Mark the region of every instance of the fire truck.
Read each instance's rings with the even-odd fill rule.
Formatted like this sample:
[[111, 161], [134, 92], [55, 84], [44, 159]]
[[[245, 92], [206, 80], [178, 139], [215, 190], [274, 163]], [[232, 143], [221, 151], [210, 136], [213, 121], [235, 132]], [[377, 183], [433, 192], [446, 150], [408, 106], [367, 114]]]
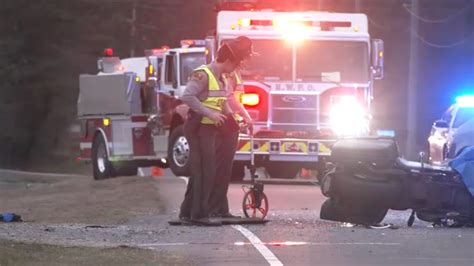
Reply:
[[252, 39], [255, 52], [259, 55], [254, 56], [242, 72], [245, 92], [240, 99], [254, 120], [254, 145], [250, 148], [250, 137], [245, 134], [240, 134], [238, 150], [234, 159], [233, 178], [238, 180], [244, 178], [246, 165], [250, 164], [250, 150], [254, 151], [257, 167], [263, 167], [272, 178], [293, 178], [301, 168], [314, 169], [322, 173], [332, 145], [340, 137], [370, 135], [371, 103], [373, 95], [374, 80], [383, 78], [383, 41], [369, 38], [367, 15], [323, 12], [288, 12], [259, 9], [251, 3], [242, 3], [235, 1], [219, 6], [216, 31], [203, 42], [192, 40], [183, 41], [181, 48], [153, 50], [144, 57], [121, 59], [109, 55], [98, 61], [99, 75], [81, 75], [78, 113], [82, 124], [81, 159], [92, 161], [95, 179], [100, 179], [118, 175], [135, 175], [139, 166], [169, 166], [175, 175], [188, 175], [189, 146], [183, 132], [183, 126], [188, 109], [180, 100], [189, 75], [196, 67], [212, 61], [219, 45], [234, 38], [244, 35]]
[[207, 63], [214, 59], [217, 48], [223, 43], [239, 36], [248, 36], [253, 42], [253, 48], [257, 54], [248, 63], [242, 72], [246, 98], [243, 102], [255, 122], [254, 148], [250, 146], [249, 135], [241, 134], [233, 171], [235, 176], [243, 176], [244, 166], [249, 164], [251, 148], [255, 150], [257, 166], [265, 167], [266, 171], [271, 177], [282, 178], [293, 178], [301, 168], [314, 169], [322, 172], [332, 144], [338, 138], [352, 136], [361, 136], [370, 134], [371, 104], [373, 98], [374, 80], [383, 78], [383, 40], [371, 39], [368, 30], [368, 20], [365, 14], [318, 12], [289, 12], [260, 9], [252, 2], [230, 1], [217, 6], [217, 27], [214, 35], [206, 37]]
[[125, 176], [136, 175], [138, 167], [157, 166], [164, 168], [168, 166], [167, 156], [173, 158], [173, 169], [176, 175], [185, 175], [189, 146], [183, 135], [183, 123], [186, 118], [187, 109], [180, 100], [189, 76], [194, 69], [205, 63], [205, 54], [204, 41], [201, 41], [201, 47], [195, 47], [200, 41], [184, 40], [181, 47], [172, 49], [164, 48], [145, 51], [146, 56], [122, 59], [114, 56], [112, 49], [106, 49], [103, 57], [98, 60], [99, 74], [84, 74], [79, 77], [80, 91], [78, 102], [78, 117], [81, 122], [80, 160], [92, 162], [93, 173], [94, 179], [103, 179], [116, 176]]

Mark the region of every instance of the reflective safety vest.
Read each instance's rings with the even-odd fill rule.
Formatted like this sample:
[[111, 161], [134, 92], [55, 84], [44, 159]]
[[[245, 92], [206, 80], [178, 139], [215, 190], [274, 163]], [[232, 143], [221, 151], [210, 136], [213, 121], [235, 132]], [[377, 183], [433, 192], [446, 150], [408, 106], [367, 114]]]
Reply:
[[[243, 88], [236, 89], [239, 88], [237, 87], [243, 86], [243, 81], [240, 75], [235, 71], [230, 75], [233, 75], [236, 83], [235, 82], [234, 95], [235, 97], [238, 102], [241, 102], [241, 98], [244, 93]], [[243, 117], [238, 114], [234, 113], [233, 116], [237, 123], [241, 123], [244, 121]]]
[[[204, 65], [194, 70], [196, 71], [201, 70], [207, 73], [208, 79], [208, 97], [201, 103], [206, 107], [217, 111], [222, 112], [223, 107], [227, 99], [227, 91], [225, 88], [221, 90], [218, 81], [208, 66]], [[205, 116], [201, 120], [201, 124], [215, 124], [215, 122], [209, 118]]]

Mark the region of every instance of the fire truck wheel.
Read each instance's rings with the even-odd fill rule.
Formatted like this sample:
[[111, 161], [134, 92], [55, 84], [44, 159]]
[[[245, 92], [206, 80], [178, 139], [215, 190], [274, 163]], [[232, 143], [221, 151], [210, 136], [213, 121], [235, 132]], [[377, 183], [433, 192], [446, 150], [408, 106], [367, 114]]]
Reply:
[[268, 165], [265, 168], [267, 172], [271, 178], [284, 179], [293, 179], [301, 169], [301, 167], [295, 164], [282, 162], [273, 162]]
[[189, 171], [188, 171], [190, 148], [189, 144], [184, 134], [184, 129], [183, 125], [178, 125], [171, 133], [169, 139], [168, 156], [169, 166], [173, 173], [177, 176], [189, 176]]
[[93, 176], [95, 180], [99, 180], [106, 179], [112, 176], [112, 167], [107, 155], [106, 144], [104, 139], [100, 133], [94, 139], [92, 150], [92, 158], [93, 172]]
[[241, 181], [244, 179], [245, 175], [245, 163], [241, 162], [236, 162], [234, 161], [232, 168], [232, 172], [231, 181]]

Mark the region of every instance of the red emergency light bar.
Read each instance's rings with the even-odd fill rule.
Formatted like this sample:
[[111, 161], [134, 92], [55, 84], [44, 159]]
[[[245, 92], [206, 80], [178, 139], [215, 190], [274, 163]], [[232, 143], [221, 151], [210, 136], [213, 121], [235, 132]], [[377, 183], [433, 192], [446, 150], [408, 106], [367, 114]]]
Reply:
[[273, 21], [271, 20], [250, 20], [250, 26], [273, 26]]
[[252, 11], [256, 9], [257, 9], [257, 1], [255, 0], [247, 0], [245, 1], [228, 1], [220, 4], [216, 4], [214, 10], [217, 12], [224, 10], [233, 11]]
[[352, 22], [348, 21], [320, 21], [319, 24], [320, 28], [324, 31], [328, 31], [333, 29], [337, 27], [352, 27]]
[[180, 44], [181, 44], [182, 47], [192, 47], [205, 46], [205, 41], [203, 40], [181, 40]]
[[[320, 27], [322, 31], [330, 31], [337, 27], [340, 28], [348, 28], [352, 27], [352, 22], [348, 21], [322, 21], [300, 20], [291, 20], [282, 19], [280, 24], [286, 24], [290, 25], [292, 24], [301, 26], [306, 27]], [[281, 25], [277, 25], [274, 20], [259, 20], [244, 18], [238, 20], [237, 24], [241, 27], [252, 27], [250, 28], [255, 29], [254, 27], [272, 27], [283, 26]]]
[[144, 52], [145, 56], [159, 56], [163, 54], [165, 52], [170, 49], [170, 47], [165, 45], [160, 48], [150, 49], [145, 50]]

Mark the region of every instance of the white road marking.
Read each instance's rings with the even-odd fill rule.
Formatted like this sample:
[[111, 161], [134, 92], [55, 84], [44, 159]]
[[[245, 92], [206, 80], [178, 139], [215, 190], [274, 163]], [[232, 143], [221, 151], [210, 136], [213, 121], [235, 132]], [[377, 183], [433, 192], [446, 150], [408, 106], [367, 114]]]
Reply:
[[187, 187], [189, 180], [189, 178], [188, 177], [180, 176], [178, 177], [183, 180], [185, 183]]
[[[311, 245], [316, 246], [343, 246], [348, 245], [361, 246], [365, 245], [370, 246], [392, 246], [401, 245], [401, 243], [393, 243], [371, 242], [344, 242], [340, 243], [322, 242], [303, 242], [285, 241], [283, 242], [259, 242], [265, 246], [275, 246], [279, 247], [292, 246], [302, 246], [306, 245], [311, 246]], [[147, 243], [136, 245], [138, 247], [149, 247], [172, 246], [176, 246], [199, 245], [231, 245], [238, 246], [255, 245], [250, 242], [244, 242], [224, 243], [220, 242], [202, 243], [175, 242], [177, 243], [156, 242], [158, 243]]]
[[[288, 241], [285, 241], [281, 242], [263, 242], [261, 243], [265, 245], [276, 246], [301, 246], [305, 245], [324, 246], [329, 246], [348, 245], [352, 245], [356, 246], [360, 245], [377, 246], [393, 246], [402, 245], [399, 243], [393, 243], [371, 242], [345, 242], [341, 243], [323, 242], [304, 242]], [[243, 242], [235, 242], [234, 245], [240, 246], [249, 245], [253, 243]]]
[[[283, 265], [275, 255], [266, 247], [264, 243], [262, 243], [260, 239], [247, 229], [239, 225], [232, 225], [232, 227], [242, 233], [252, 244], [266, 260], [271, 266], [278, 266]], [[183, 176], [179, 176], [180, 180], [181, 178], [188, 186], [189, 178]], [[161, 245], [163, 244], [159, 244], [157, 245]]]
[[232, 227], [240, 232], [246, 237], [265, 259], [271, 266], [283, 265], [283, 263], [270, 251], [260, 239], [249, 230], [239, 225], [232, 225]]

